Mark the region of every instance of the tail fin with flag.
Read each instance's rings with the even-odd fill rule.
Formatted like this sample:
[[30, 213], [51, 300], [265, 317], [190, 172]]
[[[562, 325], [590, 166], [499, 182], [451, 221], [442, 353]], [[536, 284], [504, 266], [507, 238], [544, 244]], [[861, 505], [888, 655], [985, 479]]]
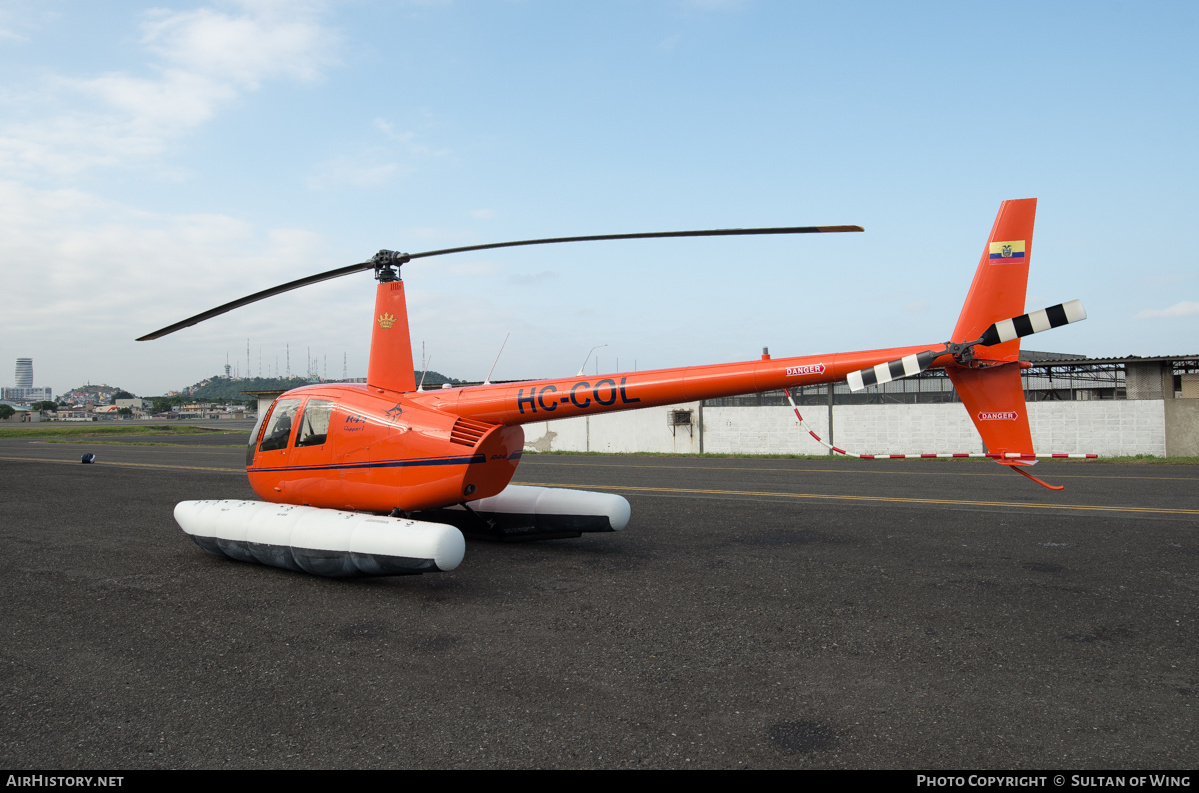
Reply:
[[1036, 480], [1018, 467], [1036, 463], [1020, 374], [1019, 338], [1087, 318], [1080, 301], [1074, 300], [1028, 313], [1023, 313], [1036, 209], [1036, 198], [1004, 201], [995, 220], [952, 337], [941, 349], [931, 349], [849, 374], [846, 379], [853, 391], [894, 379], [919, 374], [937, 362], [945, 368], [985, 445], [996, 460]]
[[1002, 202], [951, 339], [955, 344], [981, 339], [971, 353], [945, 368], [989, 453], [998, 455], [995, 459], [1043, 485], [1055, 489], [1020, 468], [1036, 463], [1020, 372], [1019, 353], [1021, 336], [1086, 318], [1080, 302], [1074, 301], [1024, 315], [1025, 300], [1037, 201], [1033, 198]]
[[[991, 325], [1023, 314], [1032, 244], [1037, 198], [1004, 201], [1000, 207], [950, 341], [961, 343], [982, 337]], [[1018, 361], [1020, 340], [1015, 338], [989, 346], [976, 345], [970, 366], [948, 366], [946, 371], [990, 453], [1033, 454], [1033, 449]], [[1033, 461], [1013, 459], [1008, 463]]]
[[[1002, 201], [951, 340], [958, 343], [980, 338], [991, 324], [1023, 314], [1024, 310], [1029, 263], [1031, 256], [1037, 198]], [[1017, 361], [1020, 341], [1013, 340], [982, 349], [975, 355], [996, 361]]]
[[[1048, 485], [1020, 468], [1036, 463], [1020, 374], [1019, 347], [1021, 337], [1087, 319], [1081, 301], [1075, 300], [1023, 314], [1037, 199], [1029, 198], [1002, 202], [950, 341], [942, 345], [846, 374], [846, 380], [852, 392], [919, 374], [934, 366], [945, 368], [987, 449], [988, 456], [1051, 489], [1062, 489]], [[1094, 456], [1066, 453], [1040, 456], [1085, 457]], [[948, 456], [976, 456], [972, 453]]]

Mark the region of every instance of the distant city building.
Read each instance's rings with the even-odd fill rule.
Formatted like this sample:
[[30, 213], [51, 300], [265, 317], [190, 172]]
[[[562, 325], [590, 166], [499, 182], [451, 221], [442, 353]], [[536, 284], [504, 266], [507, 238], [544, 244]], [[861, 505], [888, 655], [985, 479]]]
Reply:
[[2, 398], [11, 401], [15, 403], [26, 404], [39, 401], [48, 401], [53, 399], [52, 389], [48, 387], [18, 387], [14, 388], [2, 388]]
[[17, 358], [15, 368], [15, 384], [17, 388], [33, 388], [33, 362], [32, 358]]
[[26, 405], [32, 402], [53, 400], [52, 389], [44, 387], [33, 388], [33, 358], [17, 358], [15, 366], [15, 388], [0, 388], [0, 398], [17, 403]]

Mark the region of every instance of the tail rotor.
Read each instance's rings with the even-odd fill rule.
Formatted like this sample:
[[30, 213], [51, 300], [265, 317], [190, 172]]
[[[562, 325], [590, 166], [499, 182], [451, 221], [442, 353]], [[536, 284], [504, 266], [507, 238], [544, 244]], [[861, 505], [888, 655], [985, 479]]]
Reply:
[[928, 350], [851, 373], [846, 378], [851, 390], [856, 392], [868, 387], [918, 375], [929, 369], [938, 358], [949, 354], [958, 365], [976, 368], [991, 365], [986, 358], [975, 356], [975, 346], [989, 347], [1061, 326], [1086, 320], [1086, 311], [1078, 299], [993, 323], [975, 340], [959, 343], [947, 342], [938, 350]]

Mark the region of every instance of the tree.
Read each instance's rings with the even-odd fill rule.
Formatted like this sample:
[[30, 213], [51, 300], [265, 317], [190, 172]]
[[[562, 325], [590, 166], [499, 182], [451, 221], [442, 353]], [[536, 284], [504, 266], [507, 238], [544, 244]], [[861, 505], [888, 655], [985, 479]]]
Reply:
[[122, 407], [117, 410], [118, 415], [123, 416], [132, 416], [133, 412], [131, 408]]
[[174, 404], [173, 398], [169, 397], [153, 397], [151, 410], [154, 414], [169, 412]]
[[6, 420], [15, 414], [16, 410], [12, 406], [5, 404], [0, 404], [0, 420]]
[[41, 401], [32, 403], [31, 408], [37, 410], [53, 412], [57, 412], [58, 405], [52, 401]]
[[133, 394], [123, 390], [118, 390], [113, 394], [112, 398], [115, 402], [116, 399], [130, 399], [137, 398]]

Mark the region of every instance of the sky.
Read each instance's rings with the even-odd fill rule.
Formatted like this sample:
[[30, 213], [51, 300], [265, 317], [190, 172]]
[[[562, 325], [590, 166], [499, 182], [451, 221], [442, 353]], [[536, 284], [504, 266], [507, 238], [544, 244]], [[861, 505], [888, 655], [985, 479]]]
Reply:
[[416, 251], [525, 238], [707, 228], [859, 223], [865, 234], [618, 242], [526, 248], [422, 259], [404, 266], [415, 358], [452, 377], [505, 379], [571, 376], [597, 344], [588, 371], [642, 370], [756, 358], [766, 345], [775, 357], [941, 342], [949, 337], [1001, 200], [1039, 198], [1027, 309], [1080, 298], [1090, 318], [1024, 341], [1025, 348], [1098, 356], [1199, 353], [1199, 259], [1196, 252], [1199, 5], [1192, 3], [810, 3], [757, 0], [433, 1], [99, 3], [13, 0], [0, 6], [0, 384], [11, 385], [16, 357], [33, 357], [36, 384], [60, 392], [85, 382], [115, 384], [140, 395], [162, 394], [220, 372], [227, 360], [244, 376], [315, 368], [331, 378], [366, 375], [375, 282], [367, 272], [279, 296], [150, 343], [135, 338], [179, 319], [284, 281], [365, 260], [381, 248]]

